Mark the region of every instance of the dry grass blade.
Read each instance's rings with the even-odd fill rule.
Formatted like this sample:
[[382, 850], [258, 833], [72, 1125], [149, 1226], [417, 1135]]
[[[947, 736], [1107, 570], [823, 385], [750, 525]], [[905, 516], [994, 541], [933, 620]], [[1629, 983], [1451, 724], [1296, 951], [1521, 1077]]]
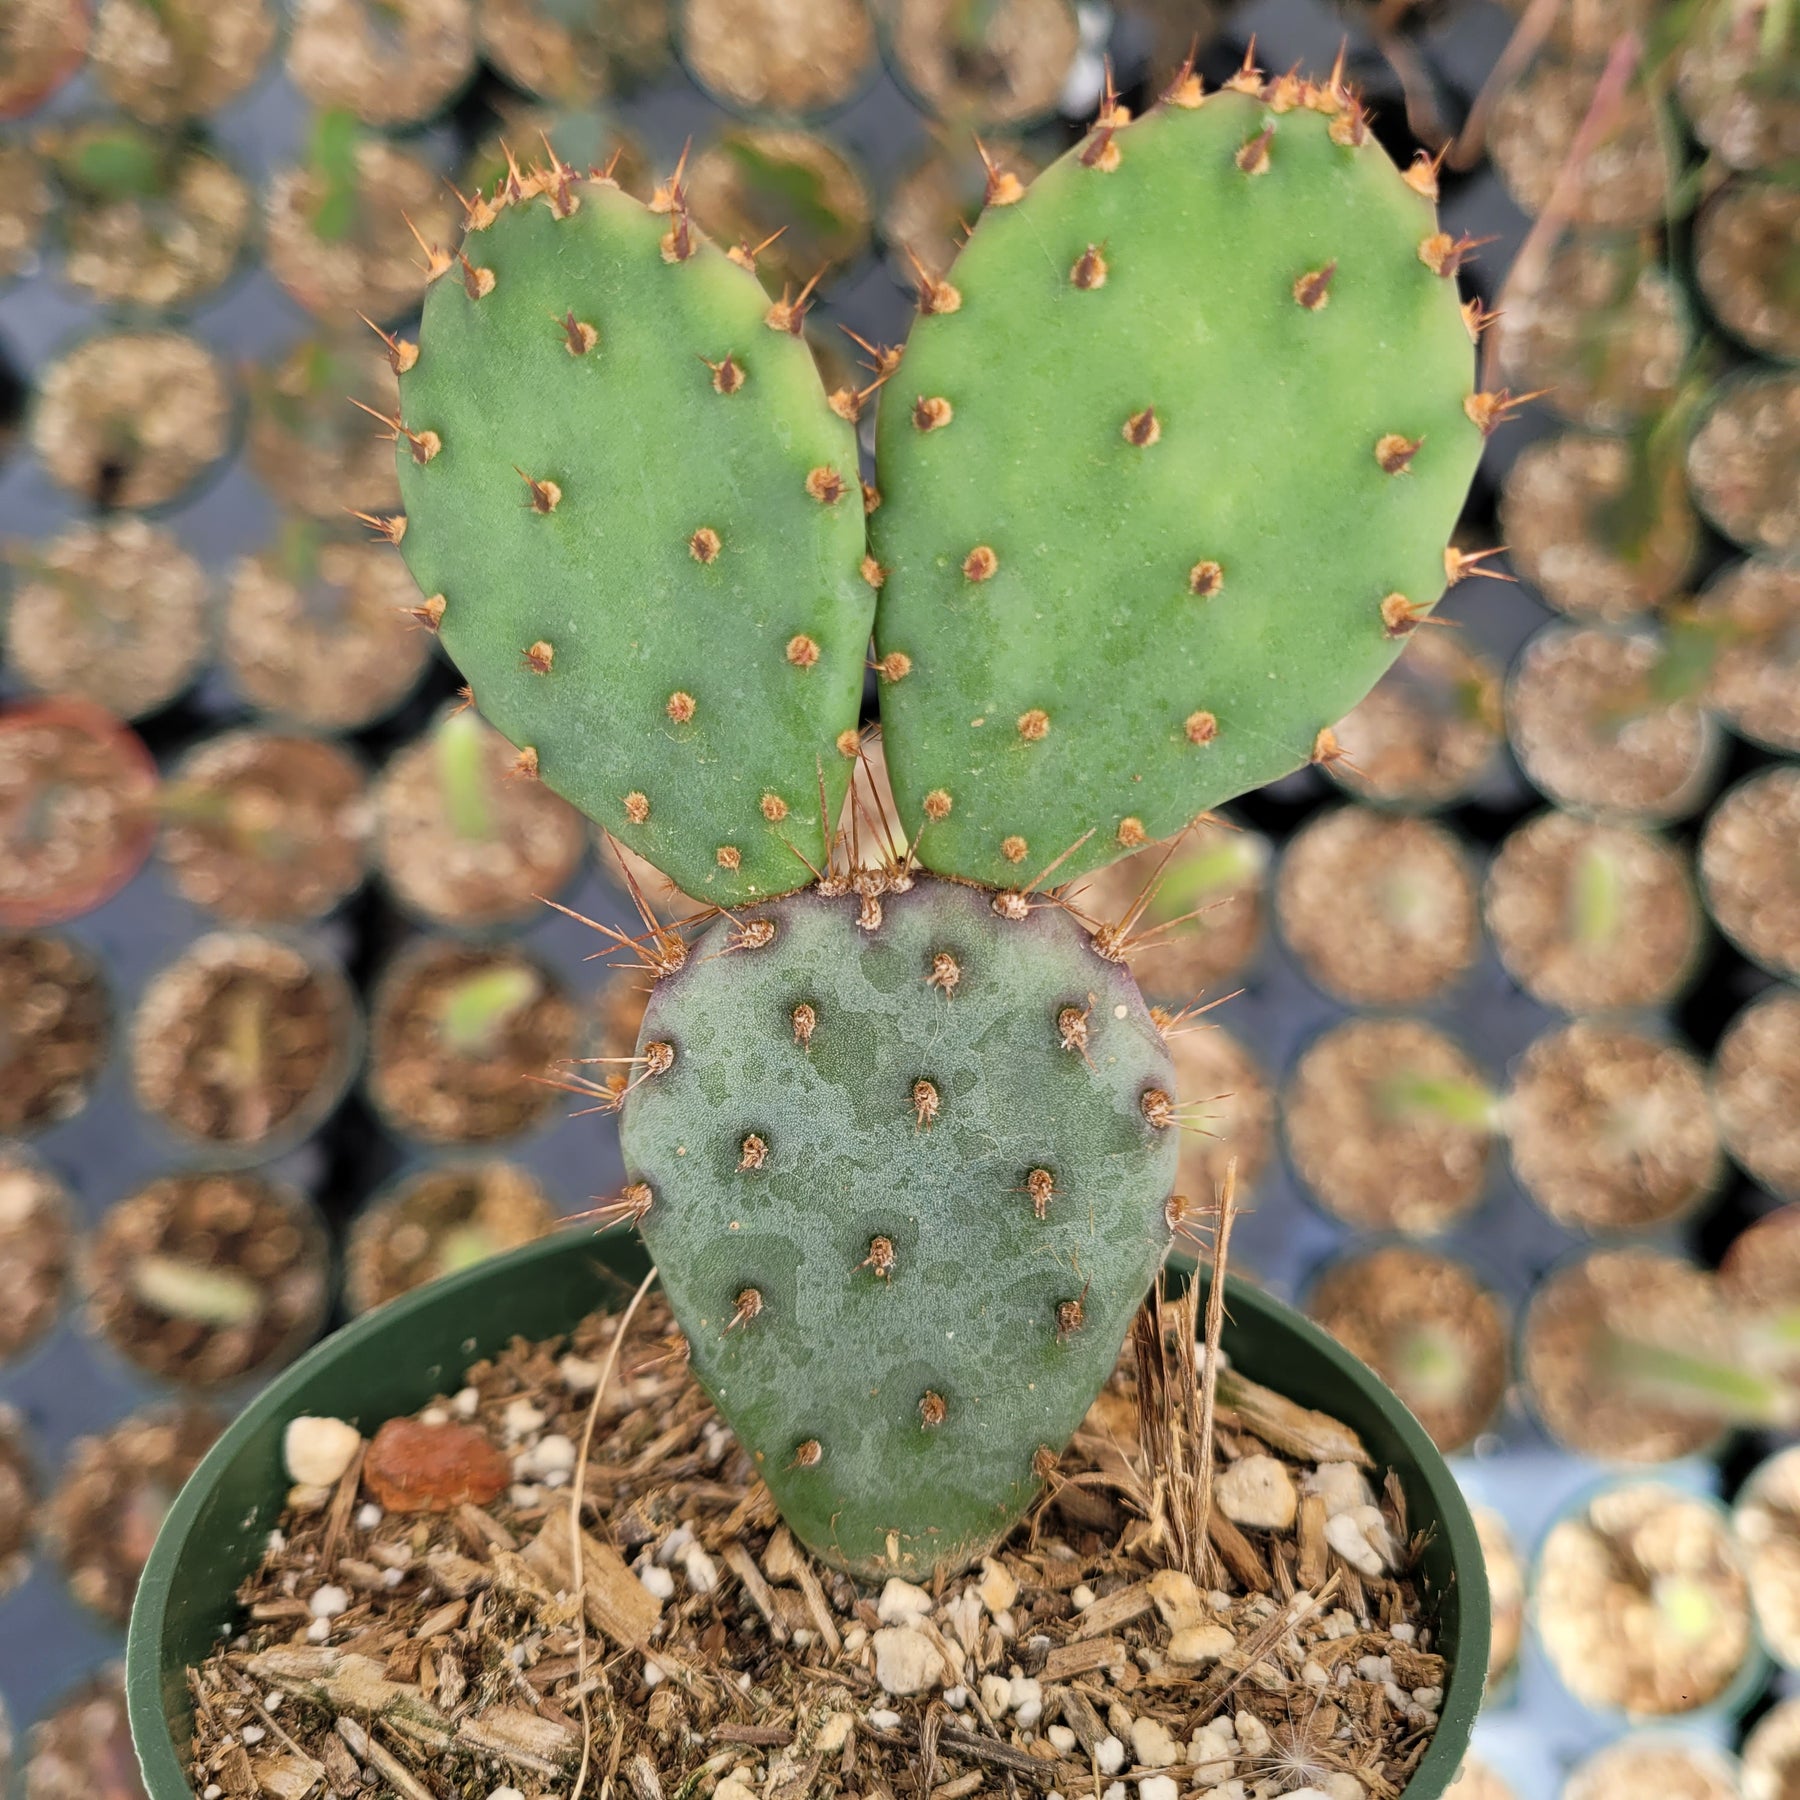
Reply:
[[580, 1763], [570, 1793], [570, 1800], [580, 1800], [592, 1758], [593, 1733], [587, 1689], [588, 1673], [588, 1641], [584, 1609], [581, 1605], [583, 1580], [583, 1538], [581, 1512], [594, 1434], [602, 1402], [615, 1371], [623, 1342], [640, 1306], [658, 1275], [654, 1266], [645, 1275], [623, 1313], [596, 1380], [593, 1396], [587, 1412], [570, 1489], [568, 1515], [573, 1592], [577, 1605], [575, 1615], [577, 1657], [579, 1673], [579, 1706], [583, 1725]]
[[1214, 1444], [1226, 1277], [1231, 1232], [1236, 1210], [1236, 1156], [1229, 1157], [1219, 1195], [1206, 1314], [1206, 1356], [1200, 1382], [1200, 1411], [1197, 1454], [1200, 1473], [1194, 1523], [1194, 1542], [1206, 1545], [1213, 1502]]

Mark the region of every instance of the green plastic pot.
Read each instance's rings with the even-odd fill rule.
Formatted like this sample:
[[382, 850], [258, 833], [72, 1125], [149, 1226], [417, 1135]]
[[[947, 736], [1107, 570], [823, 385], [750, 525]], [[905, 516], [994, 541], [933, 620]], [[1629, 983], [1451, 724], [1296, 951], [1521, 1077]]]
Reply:
[[[182, 1751], [191, 1731], [191, 1702], [184, 1671], [207, 1656], [235, 1617], [235, 1589], [259, 1560], [288, 1486], [281, 1463], [286, 1422], [301, 1414], [342, 1416], [366, 1430], [460, 1386], [466, 1365], [500, 1350], [517, 1334], [546, 1336], [564, 1332], [596, 1307], [621, 1300], [649, 1266], [637, 1239], [618, 1231], [602, 1237], [563, 1233], [419, 1289], [343, 1328], [277, 1377], [222, 1435], [179, 1495], [166, 1518], [140, 1583], [129, 1629], [126, 1678], [130, 1720], [149, 1800], [191, 1800]], [[1224, 1348], [1240, 1371], [1355, 1428], [1379, 1467], [1399, 1472], [1413, 1529], [1429, 1531], [1421, 1572], [1438, 1605], [1439, 1646], [1453, 1664], [1437, 1732], [1403, 1800], [1439, 1800], [1457, 1775], [1482, 1698], [1489, 1628], [1489, 1594], [1474, 1524], [1455, 1479], [1417, 1421], [1372, 1373], [1305, 1318], [1251, 1286], [1229, 1279]]]

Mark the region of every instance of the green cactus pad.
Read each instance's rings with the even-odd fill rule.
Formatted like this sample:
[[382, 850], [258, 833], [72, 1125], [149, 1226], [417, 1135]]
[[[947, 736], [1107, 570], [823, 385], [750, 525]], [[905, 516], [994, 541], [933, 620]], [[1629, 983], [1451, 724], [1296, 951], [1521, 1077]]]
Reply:
[[[828, 406], [803, 340], [764, 321], [769, 302], [754, 275], [670, 215], [655, 215], [606, 182], [548, 179], [479, 226], [427, 294], [416, 364], [401, 375], [403, 436], [396, 447], [407, 522], [401, 546], [425, 596], [443, 596], [441, 639], [472, 687], [480, 712], [535, 761], [535, 773], [691, 893], [732, 903], [792, 889], [810, 877], [789, 843], [820, 861], [819, 787], [834, 817], [850, 768], [835, 740], [856, 723], [874, 597], [860, 575], [865, 524], [853, 432]], [[663, 248], [678, 228], [689, 255], [672, 261]]]
[[[886, 752], [902, 814], [929, 869], [1014, 887], [1091, 831], [1058, 879], [1085, 871], [1309, 760], [1320, 732], [1352, 709], [1404, 646], [1404, 632], [1445, 587], [1444, 548], [1481, 450], [1484, 432], [1467, 411], [1474, 357], [1453, 276], [1461, 248], [1438, 236], [1431, 202], [1402, 177], [1339, 95], [1284, 79], [1259, 96], [1231, 90], [1097, 132], [1036, 179], [1018, 204], [990, 207], [948, 276], [949, 292], [929, 290], [878, 421], [880, 507], [870, 520], [874, 553], [887, 572], [876, 623], [877, 652], [911, 658], [911, 672], [882, 691]], [[1395, 634], [1381, 607], [1394, 594], [1408, 602]]]
[[[920, 1575], [959, 1566], [989, 1549], [1037, 1494], [1039, 1447], [1059, 1453], [1115, 1363], [1126, 1328], [1171, 1240], [1166, 1214], [1180, 1134], [1154, 1096], [1174, 1093], [1172, 1061], [1128, 973], [1100, 957], [1067, 912], [1045, 905], [1017, 922], [997, 918], [987, 894], [926, 879], [881, 901], [881, 924], [865, 930], [856, 899], [800, 895], [715, 924], [650, 998], [639, 1046], [671, 1045], [674, 1062], [633, 1089], [621, 1117], [627, 1171], [650, 1190], [641, 1228], [690, 1345], [694, 1371], [750, 1452], [789, 1525], [827, 1562], [861, 1576]], [[759, 920], [775, 927], [772, 942], [755, 946]], [[893, 1247], [886, 1272], [876, 1239]]]

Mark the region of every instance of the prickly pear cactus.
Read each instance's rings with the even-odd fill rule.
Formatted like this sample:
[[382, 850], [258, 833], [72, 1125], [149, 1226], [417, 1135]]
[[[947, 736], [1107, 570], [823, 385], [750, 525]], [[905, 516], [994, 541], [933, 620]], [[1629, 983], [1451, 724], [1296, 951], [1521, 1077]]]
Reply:
[[1110, 109], [1086, 141], [1019, 193], [1003, 180], [947, 280], [925, 282], [919, 317], [880, 410], [873, 551], [883, 569], [876, 650], [907, 669], [881, 693], [887, 756], [902, 814], [927, 868], [1003, 887], [1090, 834], [1059, 880], [1174, 832], [1203, 810], [1332, 751], [1320, 734], [1368, 691], [1445, 587], [1444, 549], [1483, 442], [1506, 397], [1472, 395], [1473, 326], [1458, 305], [1454, 271], [1466, 247], [1437, 230], [1431, 169], [1397, 172], [1340, 86], [1242, 78], [1248, 89], [1199, 96], [1191, 79], [1139, 122]]
[[484, 715], [520, 748], [520, 776], [543, 779], [690, 892], [731, 903], [795, 888], [809, 877], [785, 839], [818, 861], [820, 793], [834, 817], [850, 768], [839, 738], [855, 729], [874, 598], [862, 575], [864, 516], [853, 431], [827, 404], [792, 304], [771, 306], [756, 278], [693, 229], [676, 185], [672, 207], [654, 214], [612, 185], [564, 167], [508, 180], [470, 208], [470, 231], [455, 257], [435, 248], [418, 346], [393, 341], [402, 404], [397, 452], [406, 517], [377, 523], [399, 542], [426, 599], [419, 616], [437, 628]]
[[693, 1369], [750, 1451], [790, 1526], [826, 1561], [861, 1576], [956, 1568], [993, 1545], [1039, 1490], [1041, 1455], [1059, 1453], [1116, 1360], [1126, 1328], [1171, 1240], [1166, 1212], [1177, 1154], [1171, 1059], [1128, 973], [1099, 955], [1065, 910], [1042, 905], [1016, 921], [997, 918], [988, 894], [926, 879], [872, 903], [804, 894], [717, 922], [651, 996], [639, 1044], [646, 1071], [625, 1103], [621, 1131], [644, 1234], [691, 1349]]

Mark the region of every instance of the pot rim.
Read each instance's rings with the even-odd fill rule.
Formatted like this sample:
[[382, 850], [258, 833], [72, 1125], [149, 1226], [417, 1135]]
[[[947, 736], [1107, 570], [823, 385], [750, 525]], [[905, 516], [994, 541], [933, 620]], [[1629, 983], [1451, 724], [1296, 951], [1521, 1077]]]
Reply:
[[[459, 1274], [430, 1283], [350, 1323], [290, 1364], [232, 1421], [182, 1488], [165, 1519], [141, 1580], [129, 1624], [126, 1652], [128, 1713], [145, 1787], [152, 1800], [188, 1800], [191, 1791], [167, 1712], [164, 1654], [180, 1566], [217, 1486], [264, 1433], [300, 1412], [312, 1381], [343, 1358], [380, 1351], [381, 1341], [432, 1314], [466, 1332], [464, 1355], [475, 1356], [480, 1341], [470, 1301], [480, 1288], [512, 1288], [511, 1314], [530, 1315], [532, 1302], [557, 1275], [568, 1281], [584, 1263], [599, 1267], [627, 1259], [640, 1268], [645, 1257], [635, 1238], [619, 1229], [594, 1238], [560, 1232]], [[1486, 1676], [1489, 1600], [1482, 1556], [1470, 1511], [1454, 1476], [1416, 1419], [1379, 1379], [1320, 1328], [1262, 1290], [1229, 1276], [1228, 1336], [1247, 1321], [1295, 1340], [1332, 1380], [1354, 1391], [1364, 1410], [1377, 1412], [1408, 1459], [1433, 1506], [1432, 1524], [1446, 1538], [1458, 1611], [1456, 1659], [1450, 1671], [1437, 1730], [1405, 1793], [1412, 1800], [1430, 1800], [1445, 1793], [1460, 1767], [1482, 1699]], [[604, 1303], [604, 1290], [595, 1283], [593, 1305]], [[489, 1330], [497, 1350], [507, 1337]]]

